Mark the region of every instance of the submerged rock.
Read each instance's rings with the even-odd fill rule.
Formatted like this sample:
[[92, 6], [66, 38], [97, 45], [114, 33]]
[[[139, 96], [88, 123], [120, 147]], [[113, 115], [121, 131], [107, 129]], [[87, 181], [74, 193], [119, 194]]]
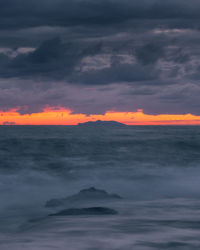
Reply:
[[74, 208], [66, 209], [54, 214], [50, 214], [49, 216], [70, 216], [87, 215], [114, 215], [118, 212], [113, 209], [104, 207], [90, 207], [88, 208]]
[[52, 199], [46, 202], [45, 207], [56, 207], [61, 206], [65, 204], [65, 199], [61, 199], [63, 198], [59, 199]]
[[97, 189], [93, 187], [90, 188], [81, 190], [78, 194], [77, 194], [64, 198], [56, 199], [52, 199], [46, 202], [45, 207], [57, 207], [67, 205], [71, 203], [80, 201], [83, 202], [98, 201], [103, 200], [114, 200], [121, 199], [121, 197], [119, 195], [115, 194], [110, 194], [103, 190]]

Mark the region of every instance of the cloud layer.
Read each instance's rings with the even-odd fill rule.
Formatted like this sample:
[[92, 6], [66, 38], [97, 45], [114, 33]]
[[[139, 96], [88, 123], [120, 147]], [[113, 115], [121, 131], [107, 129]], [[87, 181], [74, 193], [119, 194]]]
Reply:
[[183, 0], [143, 0], [139, 1], [123, 0], [40, 0], [30, 1], [20, 0], [0, 0], [0, 104], [0, 110], [8, 110], [17, 107], [20, 113], [29, 113], [40, 112], [47, 106], [57, 107], [61, 106], [70, 109], [75, 113], [100, 114], [108, 110], [125, 111], [135, 112], [139, 107], [149, 113], [155, 114], [164, 113], [190, 113], [199, 115], [200, 73], [200, 63], [199, 59], [200, 49], [200, 35], [199, 31], [200, 25], [200, 3], [196, 0], [187, 1]]

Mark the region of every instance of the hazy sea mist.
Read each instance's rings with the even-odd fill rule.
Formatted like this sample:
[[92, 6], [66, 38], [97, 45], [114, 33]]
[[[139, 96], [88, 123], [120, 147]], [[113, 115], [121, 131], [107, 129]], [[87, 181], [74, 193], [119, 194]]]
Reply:
[[[108, 249], [114, 250], [188, 249], [200, 249], [200, 127], [190, 126], [129, 126], [122, 128], [104, 128], [69, 126], [0, 126], [0, 191], [1, 195], [0, 210], [0, 250], [49, 250], [53, 249], [68, 250], [103, 250]], [[47, 217], [50, 213], [59, 211], [59, 208], [45, 208], [45, 202], [53, 198], [60, 198], [69, 196], [89, 187], [94, 187], [119, 195], [124, 198], [117, 201], [95, 202], [95, 206], [103, 206], [115, 209], [118, 213], [117, 215], [89, 216]], [[79, 203], [79, 208], [88, 205]]]

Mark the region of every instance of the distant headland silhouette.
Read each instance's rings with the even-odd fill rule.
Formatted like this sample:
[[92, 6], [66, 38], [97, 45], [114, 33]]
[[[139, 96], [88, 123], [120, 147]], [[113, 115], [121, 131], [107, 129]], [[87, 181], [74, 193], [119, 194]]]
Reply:
[[91, 127], [123, 127], [128, 126], [124, 124], [116, 121], [106, 121], [98, 120], [96, 121], [90, 121], [82, 123], [78, 123], [78, 126]]

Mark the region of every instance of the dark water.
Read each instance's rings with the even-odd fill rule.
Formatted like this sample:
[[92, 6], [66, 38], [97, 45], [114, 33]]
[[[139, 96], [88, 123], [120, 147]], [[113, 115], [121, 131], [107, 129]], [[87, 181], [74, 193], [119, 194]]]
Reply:
[[[68, 250], [95, 250], [114, 249], [118, 250], [185, 249], [200, 249], [200, 127], [170, 126], [113, 128], [90, 128], [67, 126], [0, 126], [0, 191], [1, 195], [0, 210], [0, 250], [49, 250], [53, 249]], [[109, 207], [118, 211], [118, 215], [108, 216], [84, 216], [51, 218], [47, 216], [51, 211], [43, 206], [47, 200], [71, 195], [91, 186], [106, 190], [111, 193], [116, 193], [125, 198], [116, 202], [109, 202], [97, 205]]]

